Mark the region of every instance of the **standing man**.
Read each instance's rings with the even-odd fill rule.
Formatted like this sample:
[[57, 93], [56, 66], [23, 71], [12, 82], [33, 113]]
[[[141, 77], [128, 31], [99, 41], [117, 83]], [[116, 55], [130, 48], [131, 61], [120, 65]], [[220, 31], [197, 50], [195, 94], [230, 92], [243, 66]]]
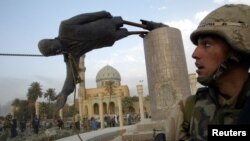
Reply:
[[32, 126], [34, 130], [34, 133], [37, 134], [38, 134], [39, 130], [40, 122], [39, 118], [37, 116], [36, 114], [32, 121]]
[[24, 118], [24, 115], [20, 121], [20, 129], [22, 133], [26, 130], [26, 126], [27, 122], [25, 117]]
[[10, 121], [11, 129], [11, 138], [13, 138], [17, 136], [17, 128], [16, 130], [17, 126], [17, 121], [15, 117], [13, 116], [14, 117], [10, 119], [11, 123]]
[[208, 125], [215, 124], [220, 125], [243, 124], [250, 124], [250, 79], [249, 75], [250, 59], [250, 6], [246, 5], [238, 4], [236, 5], [225, 5], [213, 11], [204, 18], [196, 30], [191, 35], [191, 41], [197, 46], [192, 55], [195, 60], [195, 64], [197, 68], [198, 80], [199, 83], [205, 86], [205, 87], [198, 89], [196, 95], [188, 97], [186, 101], [179, 103], [179, 112], [175, 112], [168, 125], [170, 127], [175, 127], [174, 132], [172, 129], [167, 131], [166, 136], [167, 140], [191, 140], [202, 141], [207, 140], [208, 134]]

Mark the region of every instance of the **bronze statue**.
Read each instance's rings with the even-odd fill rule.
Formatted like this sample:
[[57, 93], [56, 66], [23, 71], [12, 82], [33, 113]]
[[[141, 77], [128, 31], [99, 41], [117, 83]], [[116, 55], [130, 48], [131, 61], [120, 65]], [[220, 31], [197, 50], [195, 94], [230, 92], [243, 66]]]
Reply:
[[160, 27], [165, 25], [158, 23], [151, 22], [142, 20], [142, 24], [138, 24], [127, 21], [123, 21], [121, 17], [113, 17], [109, 12], [103, 11], [98, 12], [81, 14], [68, 19], [61, 22], [59, 30], [59, 34], [57, 38], [53, 39], [44, 39], [38, 42], [38, 46], [41, 53], [45, 56], [51, 56], [56, 55], [63, 54], [67, 69], [67, 75], [63, 87], [61, 91], [56, 98], [56, 102], [54, 110], [57, 111], [65, 105], [68, 95], [74, 91], [76, 83], [80, 82], [79, 81], [78, 66], [80, 57], [84, 54], [94, 49], [112, 46], [116, 41], [133, 34], [146, 34], [147, 31], [134, 31], [129, 32], [126, 28], [122, 28], [123, 24], [131, 25], [143, 28], [149, 30]]

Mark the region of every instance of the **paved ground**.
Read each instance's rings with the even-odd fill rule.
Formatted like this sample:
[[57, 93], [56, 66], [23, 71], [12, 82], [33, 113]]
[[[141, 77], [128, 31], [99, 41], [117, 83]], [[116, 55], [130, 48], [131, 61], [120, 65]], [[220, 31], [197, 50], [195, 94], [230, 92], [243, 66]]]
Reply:
[[81, 141], [82, 138], [82, 141], [106, 141], [110, 140], [115, 141], [121, 141], [121, 139], [120, 135], [122, 135], [125, 131], [127, 129], [131, 128], [131, 126], [126, 126], [122, 127], [117, 127], [101, 129], [94, 131], [89, 132], [80, 134], [79, 137], [76, 135], [64, 138], [57, 140], [58, 141]]

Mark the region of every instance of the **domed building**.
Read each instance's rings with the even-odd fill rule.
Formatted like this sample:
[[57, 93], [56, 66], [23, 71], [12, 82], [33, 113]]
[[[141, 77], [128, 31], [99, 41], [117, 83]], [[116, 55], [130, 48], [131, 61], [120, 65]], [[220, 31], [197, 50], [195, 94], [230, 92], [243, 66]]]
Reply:
[[109, 83], [111, 81], [113, 82], [115, 86], [120, 86], [121, 78], [121, 77], [118, 71], [114, 68], [111, 66], [107, 65], [101, 69], [97, 74], [96, 78], [97, 88], [101, 87], [105, 87], [106, 83]]
[[79, 90], [78, 102], [79, 106], [79, 113], [81, 118], [83, 117], [87, 117], [89, 118], [94, 117], [98, 119], [103, 120], [105, 115], [112, 115], [110, 116], [118, 115], [122, 113], [122, 97], [129, 96], [129, 90], [127, 85], [121, 85], [121, 77], [119, 73], [116, 69], [109, 65], [104, 66], [97, 74], [96, 77], [96, 81], [97, 87], [95, 88], [85, 88], [84, 75], [85, 70], [83, 58], [81, 58], [80, 66], [81, 70], [83, 70], [81, 73], [81, 79], [83, 80], [80, 85]]

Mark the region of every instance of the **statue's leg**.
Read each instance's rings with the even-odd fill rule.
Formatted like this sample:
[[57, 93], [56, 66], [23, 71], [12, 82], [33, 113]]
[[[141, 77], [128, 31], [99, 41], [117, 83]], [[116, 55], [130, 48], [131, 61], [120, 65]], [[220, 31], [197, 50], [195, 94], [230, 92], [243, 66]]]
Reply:
[[56, 111], [56, 112], [60, 110], [62, 108], [63, 108], [67, 100], [68, 95], [67, 95], [60, 93], [56, 98], [56, 102], [54, 107], [54, 111]]
[[[67, 100], [68, 95], [69, 95], [75, 90], [75, 86], [77, 82], [77, 79], [76, 81], [78, 74], [79, 73], [75, 70], [78, 68], [73, 67], [75, 66], [71, 64], [74, 62], [69, 62], [71, 61], [67, 58], [65, 58], [65, 60], [67, 71], [66, 77], [62, 90], [58, 95], [56, 98], [56, 101], [54, 109], [55, 111], [59, 111], [65, 104]], [[75, 61], [74, 63], [78, 65], [79, 63], [79, 57], [73, 57], [75, 58], [74, 61]], [[65, 57], [67, 57], [66, 55]]]

